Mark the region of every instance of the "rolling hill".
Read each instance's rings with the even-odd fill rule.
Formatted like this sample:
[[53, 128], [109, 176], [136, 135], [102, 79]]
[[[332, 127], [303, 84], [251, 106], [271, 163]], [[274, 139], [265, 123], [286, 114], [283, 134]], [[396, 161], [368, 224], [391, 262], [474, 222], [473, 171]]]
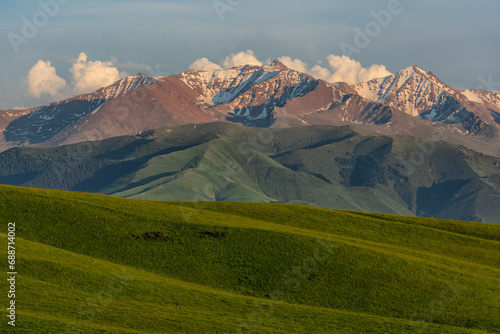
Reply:
[[226, 123], [211, 123], [150, 131], [137, 136], [127, 136], [52, 148], [15, 148], [0, 154], [0, 183], [21, 186], [90, 192], [147, 200], [192, 201], [271, 202], [314, 205], [326, 208], [364, 211], [452, 219], [500, 223], [500, 159], [441, 141], [430, 141], [404, 136], [387, 136], [354, 127], [315, 126], [281, 129], [261, 129]]
[[[302, 333], [499, 333], [500, 289], [500, 229], [499, 225], [330, 210], [311, 207], [280, 204], [189, 202], [153, 202], [90, 194], [0, 186], [0, 219], [5, 222], [16, 222], [18, 283], [16, 332], [29, 333]], [[6, 232], [0, 232], [1, 253], [6, 256]], [[7, 296], [2, 293], [1, 302], [5, 305]]]

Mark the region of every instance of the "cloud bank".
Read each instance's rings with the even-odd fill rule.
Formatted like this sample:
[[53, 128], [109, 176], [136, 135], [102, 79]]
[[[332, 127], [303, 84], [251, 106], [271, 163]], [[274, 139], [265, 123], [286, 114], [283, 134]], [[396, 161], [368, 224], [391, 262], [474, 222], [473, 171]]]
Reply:
[[[311, 67], [305, 62], [299, 59], [293, 59], [288, 56], [283, 56], [277, 59], [291, 69], [308, 74], [316, 78], [324, 80], [331, 83], [338, 82], [343, 82], [355, 84], [376, 78], [388, 76], [392, 74], [384, 65], [377, 65], [375, 64], [365, 68], [357, 61], [346, 56], [337, 56], [332, 54], [327, 57], [328, 63], [328, 67], [323, 67], [318, 64]], [[224, 59], [220, 60], [218, 65], [205, 58], [198, 59], [188, 67], [193, 70], [216, 71], [244, 65], [256, 65], [260, 66], [264, 63], [257, 58], [252, 50], [229, 55]]]
[[191, 64], [189, 67], [190, 70], [215, 71], [222, 70], [224, 69], [221, 66], [210, 61], [206, 58], [200, 58]]
[[254, 52], [252, 50], [248, 50], [245, 52], [240, 52], [236, 54], [232, 54], [226, 57], [222, 63], [223, 67], [227, 69], [238, 66], [247, 65], [252, 65], [261, 66], [264, 64], [258, 60], [255, 56]]
[[328, 63], [328, 67], [323, 67], [319, 65], [316, 65], [311, 68], [308, 64], [298, 59], [292, 59], [286, 55], [277, 59], [290, 68], [300, 72], [306, 73], [316, 78], [324, 80], [331, 83], [338, 82], [345, 82], [351, 84], [356, 84], [374, 79], [376, 78], [389, 76], [391, 74], [384, 65], [372, 65], [368, 68], [364, 68], [361, 63], [347, 56], [337, 56], [332, 54], [327, 57]]
[[37, 98], [43, 95], [48, 95], [54, 97], [58, 95], [66, 86], [66, 80], [65, 80], [57, 75], [55, 67], [52, 66], [50, 61], [39, 60], [30, 70], [27, 77], [29, 94]]
[[[121, 73], [117, 67], [121, 66], [114, 57], [111, 61], [90, 61], [86, 54], [82, 52], [77, 59], [72, 60], [69, 69], [70, 77], [68, 81], [58, 76], [55, 68], [50, 61], [39, 60], [29, 71], [27, 78], [29, 94], [34, 97], [49, 96], [53, 98], [64, 98], [80, 94], [88, 93], [112, 84], [127, 74]], [[319, 63], [311, 67], [305, 62], [299, 59], [293, 59], [288, 56], [283, 56], [277, 59], [289, 68], [329, 82], [344, 82], [355, 84], [376, 78], [392, 75], [383, 65], [372, 65], [366, 68], [359, 62], [346, 56], [337, 56], [332, 54], [327, 57], [327, 66], [322, 67]], [[215, 71], [226, 70], [236, 66], [251, 65], [263, 66], [263, 62], [258, 59], [252, 50], [231, 54], [220, 60], [218, 65], [206, 58], [201, 58], [190, 64], [189, 69], [194, 70]]]
[[247, 51], [229, 55], [224, 59], [220, 61], [220, 65], [212, 62], [206, 58], [201, 58], [192, 63], [188, 68], [192, 70], [215, 71], [229, 69], [233, 67], [239, 66], [250, 65], [262, 66], [264, 64], [257, 59], [253, 51], [248, 49]]
[[120, 72], [111, 61], [88, 61], [88, 58], [86, 54], [82, 52], [69, 70], [73, 79], [73, 91], [76, 93], [86, 93], [94, 91], [102, 87], [110, 85], [119, 80], [120, 80]]
[[114, 61], [89, 61], [87, 55], [82, 52], [77, 59], [73, 60], [69, 69], [71, 82], [69, 83], [63, 78], [58, 76], [55, 68], [50, 61], [39, 60], [30, 70], [27, 77], [28, 91], [31, 96], [38, 98], [43, 95], [55, 98], [62, 98], [91, 92], [120, 80], [125, 74], [120, 73]]

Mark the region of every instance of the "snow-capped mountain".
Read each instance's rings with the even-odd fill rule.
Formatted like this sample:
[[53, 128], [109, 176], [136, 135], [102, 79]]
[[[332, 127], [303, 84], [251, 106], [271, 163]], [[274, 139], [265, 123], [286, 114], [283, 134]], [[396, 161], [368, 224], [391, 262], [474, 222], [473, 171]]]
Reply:
[[[384, 123], [390, 120], [392, 112], [379, 103], [370, 101], [356, 95], [349, 85], [333, 85], [290, 69], [276, 61], [268, 66], [241, 66], [222, 71], [206, 71], [192, 70], [171, 76], [150, 78], [131, 89], [121, 89], [122, 94], [104, 98], [94, 97], [98, 102], [89, 107], [86, 104], [86, 113], [74, 113], [75, 118], [68, 118], [57, 127], [52, 128], [51, 137], [42, 144], [47, 145], [56, 145], [89, 140], [97, 140], [122, 135], [138, 134], [147, 130], [163, 127], [173, 127], [181, 125], [222, 121], [241, 123], [247, 126], [258, 127], [277, 126], [281, 127], [350, 122]], [[40, 143], [42, 138], [31, 138], [29, 131], [17, 132], [25, 136], [29, 143]], [[125, 85], [118, 83], [102, 89], [107, 92], [112, 92]], [[12, 140], [9, 130], [5, 139]], [[383, 117], [373, 115], [381, 112]], [[126, 79], [133, 82], [137, 79]]]
[[28, 142], [31, 144], [39, 143], [51, 138], [64, 128], [88, 114], [95, 114], [103, 104], [133, 91], [142, 85], [149, 84], [156, 80], [152, 77], [141, 74], [137, 74], [118, 81], [112, 85], [100, 89], [92, 93], [80, 95], [76, 97], [37, 108], [22, 110], [14, 110], [3, 112], [4, 118], [10, 117], [10, 122], [2, 128], [4, 137], [7, 142]]
[[[305, 96], [318, 88], [319, 81], [307, 75], [286, 68], [282, 63], [275, 61], [269, 66], [249, 66], [232, 68], [226, 71], [209, 72], [203, 71], [188, 71], [180, 75], [180, 80], [199, 94], [198, 102], [203, 106], [209, 108], [216, 108], [219, 112], [226, 113], [235, 121], [252, 126], [270, 126], [276, 121], [274, 109], [283, 107], [293, 99]], [[335, 96], [334, 88], [331, 86], [331, 96]]]
[[148, 130], [160, 128], [219, 121], [234, 122], [253, 127], [284, 127], [314, 125], [342, 125], [354, 123], [378, 132], [422, 136], [426, 136], [436, 127], [463, 135], [495, 139], [500, 125], [500, 95], [491, 92], [478, 90], [458, 91], [447, 86], [431, 73], [414, 66], [405, 69], [389, 77], [376, 79], [357, 85], [342, 83], [331, 84], [288, 68], [277, 60], [269, 65], [259, 66], [239, 66], [227, 70], [213, 71], [190, 70], [176, 75], [160, 77], [152, 77], [142, 74], [130, 76], [90, 94], [86, 94], [38, 108], [0, 111], [0, 127], [3, 131], [0, 150], [19, 145], [37, 144], [44, 146], [51, 146], [125, 135], [136, 135]]
[[473, 90], [461, 91], [448, 87], [432, 73], [423, 70], [414, 65], [402, 70], [395, 74], [387, 77], [374, 79], [370, 81], [358, 84], [354, 88], [359, 95], [371, 100], [382, 103], [390, 108], [400, 110], [410, 115], [421, 119], [456, 125], [467, 134], [481, 135], [487, 137], [493, 137], [495, 133], [495, 121], [499, 124], [500, 99], [498, 95], [492, 92]]
[[495, 93], [490, 91], [478, 90], [465, 90], [461, 92], [470, 102], [473, 102], [487, 109], [490, 113], [496, 123], [500, 124], [500, 93]]

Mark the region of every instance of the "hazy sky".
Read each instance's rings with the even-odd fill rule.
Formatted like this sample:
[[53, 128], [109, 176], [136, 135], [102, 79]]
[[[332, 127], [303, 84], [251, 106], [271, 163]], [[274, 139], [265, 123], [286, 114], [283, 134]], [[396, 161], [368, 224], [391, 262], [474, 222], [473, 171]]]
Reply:
[[[228, 55], [251, 49], [260, 61], [286, 56], [306, 62], [310, 68], [317, 64], [327, 67], [330, 54], [340, 56], [346, 53], [345, 45], [353, 45], [358, 50], [347, 54], [367, 68], [374, 64], [382, 64], [392, 73], [412, 64], [433, 72], [446, 83], [456, 88], [475, 88], [482, 84], [484, 88], [500, 90], [500, 0], [399, 0], [375, 0], [353, 0], [347, 1], [325, 0], [185, 0], [181, 1], [77, 0], [1, 0], [0, 5], [0, 109], [37, 106], [50, 102], [65, 94], [76, 92], [104, 79], [89, 76], [99, 67], [109, 68], [104, 73], [111, 79], [139, 72], [155, 75], [175, 74], [184, 71], [196, 60], [204, 57], [220, 65]], [[39, 76], [55, 78], [53, 82], [45, 80], [42, 86], [34, 87], [32, 81]], [[368, 34], [369, 43], [358, 36], [357, 30]], [[374, 14], [382, 12], [391, 16], [382, 15], [377, 24]], [[53, 85], [65, 93], [54, 92], [46, 85]], [[492, 87], [484, 87], [487, 81], [494, 81]], [[80, 57], [83, 51], [88, 58]]]

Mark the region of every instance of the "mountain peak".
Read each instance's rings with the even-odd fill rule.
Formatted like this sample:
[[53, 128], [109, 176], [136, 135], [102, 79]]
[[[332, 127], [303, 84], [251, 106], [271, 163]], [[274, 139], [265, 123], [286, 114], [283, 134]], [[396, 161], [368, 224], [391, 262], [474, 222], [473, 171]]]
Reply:
[[451, 94], [453, 90], [444, 83], [433, 73], [429, 71], [426, 71], [415, 65], [404, 68], [396, 74], [396, 78], [404, 80], [401, 82], [406, 82], [407, 79], [416, 76], [424, 79], [429, 81], [438, 86], [446, 91]]
[[428, 71], [426, 71], [415, 65], [411, 65], [413, 66], [409, 66], [401, 70], [400, 73], [417, 74], [423, 76], [425, 76], [427, 72]]
[[149, 75], [148, 75], [141, 72], [138, 73], [134, 75], [129, 76], [126, 78], [148, 78], [152, 79], [154, 77]]
[[287, 69], [287, 66], [285, 65], [281, 62], [276, 59], [270, 64], [271, 67], [275, 67], [281, 69]]
[[[136, 73], [138, 74], [130, 75], [119, 80], [110, 85], [101, 88], [93, 92], [85, 94], [80, 95], [79, 98], [88, 100], [92, 101], [97, 99], [103, 101], [107, 101], [118, 97], [119, 96], [129, 93], [143, 85], [147, 85], [153, 83], [157, 81], [154, 77], [141, 73]], [[68, 101], [58, 101], [56, 104], [63, 104]]]

